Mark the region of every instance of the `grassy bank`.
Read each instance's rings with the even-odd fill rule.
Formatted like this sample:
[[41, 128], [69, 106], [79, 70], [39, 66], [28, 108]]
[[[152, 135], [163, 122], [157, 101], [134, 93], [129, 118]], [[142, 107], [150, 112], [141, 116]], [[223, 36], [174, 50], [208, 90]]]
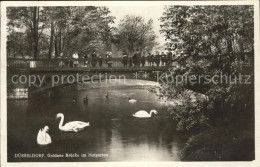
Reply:
[[253, 113], [237, 112], [231, 112], [226, 115], [224, 122], [215, 126], [196, 135], [191, 136], [182, 151], [182, 160], [185, 161], [246, 161], [253, 160], [255, 155], [254, 154], [254, 117]]

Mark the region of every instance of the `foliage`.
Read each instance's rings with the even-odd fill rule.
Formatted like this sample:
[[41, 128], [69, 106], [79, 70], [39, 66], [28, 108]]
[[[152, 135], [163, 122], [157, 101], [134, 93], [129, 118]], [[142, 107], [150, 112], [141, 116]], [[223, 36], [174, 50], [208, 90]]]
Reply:
[[156, 37], [155, 33], [153, 30], [153, 23], [152, 19], [148, 20], [148, 22], [145, 22], [143, 18], [140, 16], [126, 15], [120, 22], [115, 31], [115, 35], [114, 42], [116, 43], [117, 47], [123, 50], [128, 52], [128, 54], [133, 54], [135, 50], [139, 50], [148, 52], [152, 50], [154, 46], [158, 45], [155, 41]]
[[204, 54], [212, 54], [216, 55], [219, 53], [234, 51], [239, 51], [246, 50], [251, 51], [253, 48], [253, 7], [251, 6], [167, 6], [161, 18], [163, 24], [161, 25], [162, 31], [165, 35], [166, 39], [170, 40], [169, 44], [174, 49], [176, 44], [178, 51], [182, 51], [189, 54], [194, 53], [195, 55], [199, 53]]
[[[16, 10], [16, 8], [7, 8], [7, 12], [8, 24], [7, 22], [9, 37], [8, 35], [7, 49], [8, 53], [19, 54], [23, 55], [25, 54], [29, 54], [35, 57], [37, 57], [38, 53], [39, 34], [43, 29], [43, 25], [39, 24], [41, 15], [39, 7], [22, 7], [18, 9], [20, 10]], [[24, 46], [27, 46], [24, 48], [28, 48], [29, 49], [24, 52], [24, 50], [23, 52]], [[16, 40], [20, 37], [21, 37], [20, 40]], [[24, 32], [26, 32], [26, 36], [25, 34], [23, 35]]]
[[[205, 121], [198, 121], [198, 115], [209, 124], [213, 124], [213, 120], [217, 118], [224, 120], [224, 114], [231, 110], [248, 111], [254, 111], [249, 106], [253, 105], [254, 88], [253, 63], [252, 64], [254, 49], [254, 29], [253, 6], [166, 6], [163, 15], [160, 19], [162, 23], [161, 27], [161, 31], [165, 36], [168, 42], [167, 44], [178, 56], [176, 60], [178, 65], [170, 70], [169, 74], [174, 78], [179, 75], [186, 77], [193, 76], [195, 83], [189, 81], [176, 84], [169, 82], [161, 90], [168, 99], [174, 99], [182, 94], [188, 89], [205, 94], [207, 97], [207, 102], [203, 101], [197, 101], [195, 105], [188, 104], [184, 104], [179, 111], [173, 111], [173, 116], [181, 126], [178, 126], [179, 130], [186, 130], [193, 129], [190, 127], [205, 126]], [[220, 75], [225, 75], [232, 78], [232, 82], [212, 83], [214, 82], [206, 83], [204, 75], [223, 77]], [[245, 85], [246, 76], [242, 78], [243, 83], [238, 83], [238, 79], [241, 74], [251, 76], [250, 83]], [[236, 84], [232, 83], [237, 80]]]
[[176, 107], [172, 110], [173, 119], [177, 121], [177, 130], [181, 131], [198, 130], [203, 129], [201, 128], [208, 127], [209, 125], [209, 121], [207, 117], [206, 117], [208, 114], [207, 104], [208, 105], [206, 101], [201, 99], [197, 101], [192, 101], [190, 98], [190, 96], [184, 95], [185, 101], [183, 101], [183, 104]]
[[[245, 161], [254, 159], [254, 128], [254, 124], [252, 118], [249, 113], [229, 113], [230, 123], [225, 126], [212, 127], [202, 133], [199, 133], [195, 135], [190, 137], [181, 152], [182, 160], [189, 161], [196, 161], [200, 160], [203, 161], [208, 160], [215, 161], [234, 160], [232, 161], [241, 160], [245, 160]], [[251, 119], [244, 119], [245, 117]]]
[[7, 49], [9, 58], [19, 56], [23, 57], [46, 58], [58, 57], [62, 52], [64, 56], [70, 56], [75, 51], [80, 53], [79, 56], [84, 55], [94, 51], [103, 52], [111, 47], [110, 45], [112, 37], [111, 31], [112, 29], [111, 24], [115, 18], [109, 15], [110, 12], [107, 7], [101, 7], [87, 6], [85, 7], [11, 7], [7, 8], [8, 28], [8, 36]]

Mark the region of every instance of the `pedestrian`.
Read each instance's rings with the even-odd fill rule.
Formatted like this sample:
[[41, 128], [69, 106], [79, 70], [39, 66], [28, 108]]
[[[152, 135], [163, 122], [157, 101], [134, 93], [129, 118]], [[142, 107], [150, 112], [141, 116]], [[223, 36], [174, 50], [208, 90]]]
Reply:
[[128, 67], [127, 66], [128, 59], [126, 55], [124, 55], [122, 59], [122, 63], [124, 67]]
[[157, 67], [159, 67], [161, 59], [160, 61], [160, 56], [158, 51], [157, 54], [155, 56], [155, 62]]
[[108, 67], [112, 67], [113, 63], [112, 58], [112, 52], [108, 52], [108, 57], [107, 61], [108, 59], [107, 63]]
[[72, 67], [73, 67], [73, 60], [69, 60], [69, 66]]
[[123, 52], [123, 54], [122, 63], [124, 67], [127, 67], [128, 59], [127, 53], [125, 52]]
[[134, 56], [132, 57], [134, 66], [135, 68], [137, 65], [138, 54], [137, 56], [138, 52], [134, 53]]
[[105, 56], [106, 62], [107, 64], [109, 60], [109, 51], [107, 51]]
[[133, 65], [133, 59], [130, 55], [128, 59], [129, 67], [132, 67]]
[[151, 66], [151, 53], [148, 53], [147, 59], [148, 65], [149, 66]]
[[111, 60], [112, 62], [112, 52], [109, 52], [108, 58], [110, 62]]
[[165, 56], [164, 52], [161, 53], [161, 58], [162, 66], [165, 66], [167, 61], [166, 58], [166, 54]]
[[73, 66], [76, 67], [78, 66], [78, 59], [79, 57], [76, 51], [72, 56], [73, 60]]
[[141, 63], [141, 52], [137, 51], [137, 66], [140, 67]]
[[103, 63], [103, 59], [101, 55], [98, 57], [99, 67], [101, 67]]
[[150, 58], [151, 64], [151, 66], [154, 66], [155, 62], [155, 58], [154, 54], [151, 54]]
[[145, 66], [145, 62], [146, 60], [144, 54], [141, 58], [141, 63], [143, 68]]
[[112, 52], [109, 52], [109, 57], [112, 58]]
[[171, 51], [170, 50], [167, 54], [167, 66], [170, 66], [172, 62], [173, 56]]
[[89, 62], [88, 59], [88, 55], [85, 55], [84, 58], [84, 67], [88, 67]]
[[65, 66], [68, 67], [69, 67], [70, 60], [65, 60]]
[[63, 57], [63, 53], [61, 52], [59, 57], [58, 58], [60, 59], [59, 63], [59, 67], [62, 68], [64, 67]]
[[91, 63], [93, 67], [95, 67], [97, 63], [97, 55], [95, 51], [94, 51], [91, 56]]

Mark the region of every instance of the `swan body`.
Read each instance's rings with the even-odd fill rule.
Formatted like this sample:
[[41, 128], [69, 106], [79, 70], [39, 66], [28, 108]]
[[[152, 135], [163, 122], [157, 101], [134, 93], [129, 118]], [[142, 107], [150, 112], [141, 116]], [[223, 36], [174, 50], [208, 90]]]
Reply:
[[59, 125], [59, 130], [67, 132], [72, 132], [70, 131], [77, 132], [84, 129], [85, 127], [90, 126], [89, 122], [76, 121], [72, 121], [67, 123], [63, 125], [62, 125], [64, 121], [64, 115], [62, 113], [58, 113], [57, 116], [57, 118], [61, 118]]
[[52, 141], [50, 135], [46, 132], [48, 132], [49, 128], [50, 127], [46, 126], [45, 127], [39, 130], [37, 137], [37, 144], [42, 145], [46, 145], [51, 144]]
[[143, 110], [139, 110], [139, 111], [132, 115], [135, 117], [140, 118], [150, 118], [152, 115], [152, 113], [157, 114], [157, 111], [155, 110], [151, 110], [149, 114], [148, 112]]
[[129, 103], [136, 103], [137, 101], [138, 100], [132, 99], [129, 97]]

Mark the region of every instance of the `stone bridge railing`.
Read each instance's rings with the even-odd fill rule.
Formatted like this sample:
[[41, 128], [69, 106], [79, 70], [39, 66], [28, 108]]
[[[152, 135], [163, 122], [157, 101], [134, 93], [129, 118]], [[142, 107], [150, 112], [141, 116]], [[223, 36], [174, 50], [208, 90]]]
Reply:
[[59, 58], [51, 59], [30, 59], [8, 58], [7, 61], [7, 66], [13, 68], [75, 68], [79, 67], [92, 68], [124, 68], [145, 67], [156, 67], [171, 66], [173, 61], [172, 59], [153, 59], [153, 60], [145, 58], [134, 59], [130, 58], [111, 58], [107, 59], [103, 58], [93, 58], [81, 59], [83, 58], [77, 59], [63, 59]]

